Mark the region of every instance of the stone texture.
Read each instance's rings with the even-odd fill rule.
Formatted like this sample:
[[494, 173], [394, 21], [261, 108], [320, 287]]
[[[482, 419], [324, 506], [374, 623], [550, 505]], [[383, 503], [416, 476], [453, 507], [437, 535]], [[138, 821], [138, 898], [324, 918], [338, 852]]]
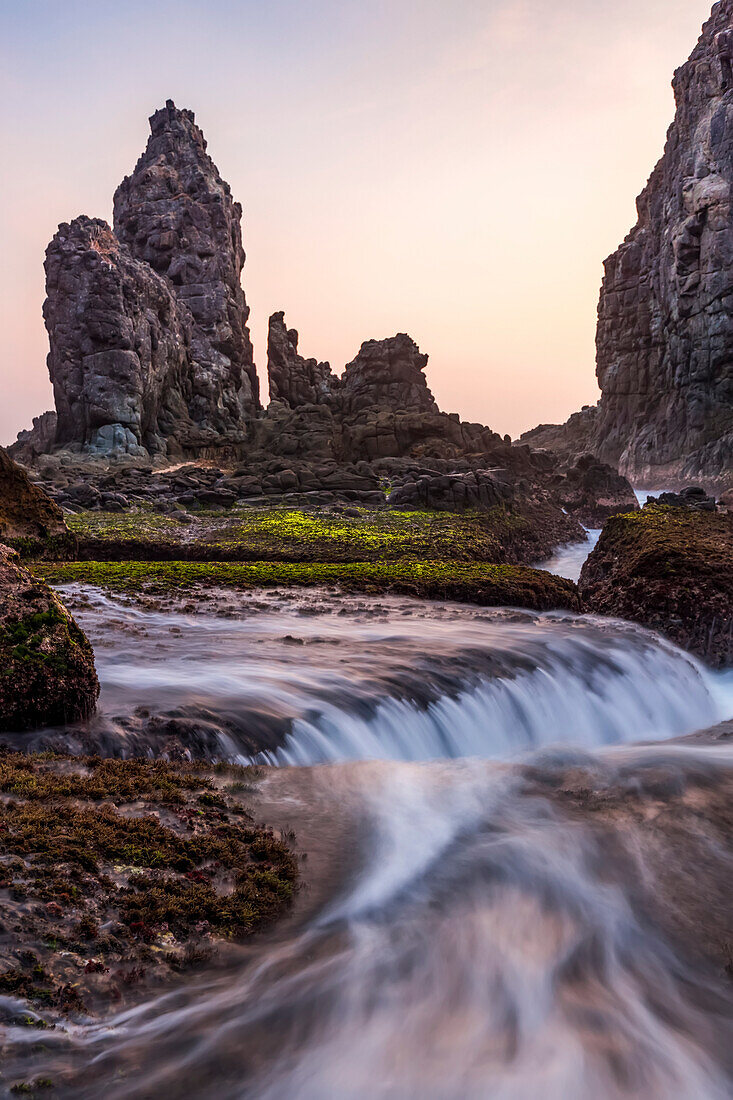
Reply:
[[41, 489], [31, 482], [26, 473], [0, 447], [0, 539], [37, 539], [66, 534], [67, 530], [61, 509]]
[[280, 402], [292, 408], [309, 405], [332, 404], [334, 391], [338, 388], [338, 379], [332, 375], [330, 366], [327, 362], [321, 363], [314, 359], [306, 359], [298, 354], [298, 331], [286, 328], [283, 311], [274, 314], [269, 318], [268, 341], [268, 371], [270, 400]]
[[99, 691], [92, 650], [89, 642], [54, 593], [22, 567], [16, 553], [0, 544], [0, 732], [21, 731], [76, 721], [87, 717], [94, 711]]
[[[83, 216], [60, 226], [47, 251], [44, 315], [50, 339], [49, 368], [58, 416], [53, 446], [95, 455], [179, 455], [191, 452], [204, 456], [240, 446], [246, 438], [248, 421], [259, 412], [258, 385], [247, 324], [248, 311], [240, 280], [244, 257], [241, 238], [241, 211], [207, 153], [205, 140], [190, 111], [178, 111], [171, 101], [151, 118], [151, 138], [134, 171], [119, 187], [114, 198], [114, 233], [105, 222]], [[39, 435], [19, 442], [18, 447], [38, 442]]]
[[220, 434], [227, 433], [259, 409], [259, 389], [247, 323], [249, 312], [240, 280], [245, 259], [241, 231], [242, 207], [232, 199], [231, 191], [206, 151], [207, 143], [190, 110], [178, 110], [171, 100], [150, 118], [151, 137], [131, 176], [125, 178], [114, 195], [114, 231], [135, 258], [143, 260], [171, 283], [179, 300], [187, 305], [193, 317], [192, 337], [191, 414], [196, 423]]
[[403, 333], [386, 340], [371, 340], [363, 343], [358, 354], [346, 367], [341, 381], [340, 400], [342, 417], [354, 417], [370, 408], [378, 406], [391, 410], [430, 413], [438, 413], [438, 407], [428, 386], [424, 371], [429, 357], [421, 352], [416, 343], [407, 335]]
[[125, 453], [139, 456], [168, 450], [168, 441], [187, 442], [193, 427], [186, 406], [185, 395], [189, 382], [190, 318], [178, 303], [169, 283], [144, 263], [136, 262], [104, 221], [81, 216], [70, 224], [62, 224], [47, 249], [45, 266], [47, 295], [43, 313], [50, 338], [48, 364], [57, 409], [56, 445], [92, 453]]
[[556, 491], [556, 497], [563, 508], [588, 528], [599, 529], [611, 515], [638, 511], [639, 507], [636, 496], [627, 479], [620, 475], [616, 469], [599, 461], [593, 454], [584, 454], [575, 463], [563, 468], [551, 484]]
[[629, 619], [657, 631], [717, 668], [733, 665], [733, 514], [674, 507], [645, 506], [637, 515], [619, 515], [609, 519], [596, 546], [582, 569], [579, 586], [584, 609], [593, 613]]
[[8, 452], [14, 460], [33, 464], [39, 456], [49, 452], [55, 443], [58, 419], [55, 411], [48, 411], [33, 419], [31, 429], [23, 430], [19, 432], [15, 443], [8, 448]]
[[638, 201], [638, 222], [617, 251], [607, 260], [600, 299], [597, 335], [597, 375], [602, 394], [598, 407], [570, 419], [564, 433], [551, 426], [522, 437], [525, 442], [576, 452], [590, 449], [638, 483], [660, 487], [691, 479], [722, 488], [733, 483], [733, 208], [730, 201], [733, 182], [733, 86], [730, 79], [733, 38], [733, 0], [717, 3], [690, 60], [675, 73], [674, 87], [677, 109], [663, 155]]

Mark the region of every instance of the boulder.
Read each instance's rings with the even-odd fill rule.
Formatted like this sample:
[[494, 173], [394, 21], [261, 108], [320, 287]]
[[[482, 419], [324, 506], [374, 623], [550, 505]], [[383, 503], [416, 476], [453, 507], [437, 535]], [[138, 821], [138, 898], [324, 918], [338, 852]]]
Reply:
[[610, 515], [637, 511], [639, 507], [636, 496], [629, 481], [610, 465], [600, 462], [593, 454], [584, 454], [575, 463], [563, 469], [555, 481], [558, 499], [562, 507], [588, 528], [601, 528]]
[[88, 640], [53, 592], [22, 567], [16, 552], [0, 544], [0, 732], [23, 731], [85, 719], [94, 711], [99, 691], [92, 650]]
[[715, 667], [733, 666], [733, 514], [647, 505], [641, 512], [610, 517], [596, 547], [583, 566], [579, 586], [583, 607], [589, 612], [632, 620], [657, 631]]
[[66, 534], [67, 530], [61, 509], [38, 486], [31, 482], [25, 471], [14, 462], [4, 450], [0, 447], [0, 539], [43, 539], [53, 536]]

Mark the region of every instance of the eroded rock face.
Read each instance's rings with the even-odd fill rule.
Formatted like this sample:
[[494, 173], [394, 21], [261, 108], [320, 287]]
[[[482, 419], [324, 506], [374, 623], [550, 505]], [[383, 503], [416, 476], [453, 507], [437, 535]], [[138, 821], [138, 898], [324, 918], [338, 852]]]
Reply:
[[26, 473], [0, 447], [0, 539], [42, 539], [50, 536], [66, 534], [67, 530], [61, 509], [39, 488], [30, 481]]
[[232, 199], [231, 191], [206, 151], [207, 143], [190, 110], [178, 110], [171, 100], [150, 118], [151, 138], [132, 175], [123, 179], [114, 196], [114, 231], [119, 240], [128, 246], [133, 257], [143, 260], [174, 287], [177, 298], [188, 306], [193, 319], [191, 342], [191, 411], [194, 422], [219, 434], [241, 429], [241, 421], [259, 410], [259, 390], [247, 322], [249, 311], [240, 282], [245, 258], [241, 233], [242, 207]]
[[305, 359], [298, 352], [298, 331], [286, 327], [283, 311], [274, 314], [269, 318], [268, 341], [268, 371], [270, 399], [294, 408], [308, 405], [331, 404], [339, 381], [331, 372], [328, 362], [321, 363], [314, 359]]
[[57, 421], [53, 446], [89, 454], [133, 456], [199, 454], [240, 446], [246, 437], [248, 420], [259, 411], [258, 385], [247, 324], [248, 310], [240, 282], [244, 256], [241, 239], [241, 210], [206, 152], [206, 143], [190, 112], [177, 110], [171, 101], [151, 118], [151, 138], [132, 175], [124, 180], [114, 196], [115, 232], [103, 221], [83, 216], [60, 226], [47, 251], [44, 316], [50, 339], [49, 370], [54, 389]]
[[600, 528], [611, 515], [638, 511], [639, 507], [637, 499], [629, 482], [612, 467], [599, 461], [593, 454], [584, 454], [576, 462], [565, 468], [555, 481], [557, 499], [565, 510], [588, 528]]
[[405, 333], [385, 340], [371, 340], [363, 343], [357, 356], [346, 366], [341, 382], [340, 400], [343, 417], [353, 417], [369, 408], [379, 406], [389, 410], [425, 413], [436, 413], [438, 407], [428, 386], [424, 371], [429, 357], [421, 352], [416, 343]]
[[733, 666], [733, 514], [702, 511], [681, 507], [646, 506], [637, 515], [617, 515], [607, 521], [597, 545], [583, 567], [579, 583], [584, 609], [593, 613], [629, 619], [657, 631], [715, 667]]
[[99, 690], [91, 645], [52, 590], [22, 567], [16, 553], [0, 544], [0, 732], [21, 731], [81, 720], [89, 716], [95, 708]]
[[47, 299], [44, 304], [44, 317], [50, 338], [49, 368], [57, 410], [56, 445], [95, 454], [122, 453], [141, 456], [168, 450], [168, 439], [179, 440], [189, 435], [192, 426], [184, 396], [189, 384], [190, 317], [181, 309], [167, 280], [133, 258], [104, 221], [83, 216], [60, 226], [46, 252]]
[[674, 487], [682, 480], [699, 480], [721, 489], [733, 483], [733, 142], [733, 0], [717, 3], [690, 60], [675, 73], [676, 116], [668, 134], [665, 152], [637, 202], [638, 222], [618, 250], [607, 260], [600, 299], [597, 335], [597, 375], [602, 394], [598, 407], [575, 415], [563, 429], [547, 425], [521, 438], [530, 444], [578, 453], [590, 449], [639, 484]]

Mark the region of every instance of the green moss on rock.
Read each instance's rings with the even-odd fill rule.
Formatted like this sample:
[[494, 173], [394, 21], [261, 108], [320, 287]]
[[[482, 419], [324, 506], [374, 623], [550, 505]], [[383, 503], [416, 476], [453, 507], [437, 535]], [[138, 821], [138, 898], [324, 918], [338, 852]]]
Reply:
[[579, 608], [577, 589], [573, 582], [530, 567], [479, 562], [430, 561], [384, 561], [380, 562], [317, 563], [258, 562], [244, 563], [220, 562], [80, 562], [51, 565], [39, 564], [36, 568], [50, 584], [61, 585], [75, 582], [129, 592], [144, 591], [155, 594], [214, 587], [248, 589], [285, 586], [335, 586], [348, 591], [383, 593], [389, 592], [430, 599], [448, 599], [490, 606], [513, 606], [539, 610]]
[[0, 545], [0, 731], [17, 731], [79, 720], [88, 716], [94, 709], [99, 692], [92, 651], [86, 637], [48, 586], [21, 566], [16, 553]]
[[584, 608], [592, 612], [629, 619], [659, 631], [674, 642], [717, 667], [733, 665], [733, 515], [655, 506], [644, 508], [641, 512], [613, 517], [608, 521], [597, 545], [584, 566], [579, 585]]

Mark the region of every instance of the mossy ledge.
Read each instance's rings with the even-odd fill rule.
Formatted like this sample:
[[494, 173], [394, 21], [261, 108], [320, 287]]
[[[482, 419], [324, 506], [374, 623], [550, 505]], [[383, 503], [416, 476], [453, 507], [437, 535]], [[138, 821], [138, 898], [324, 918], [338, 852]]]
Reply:
[[733, 514], [705, 512], [649, 505], [639, 512], [609, 518], [597, 545], [582, 569], [579, 587], [584, 610], [636, 621], [664, 634], [667, 638], [717, 667], [733, 666]]
[[[117, 760], [0, 752], [0, 923], [13, 934], [0, 937], [0, 993], [23, 999], [47, 1016], [62, 1013], [81, 1014], [135, 997], [141, 988], [170, 980], [175, 973], [206, 961], [224, 941], [245, 938], [272, 923], [291, 904], [298, 878], [297, 862], [288, 845], [269, 828], [255, 825], [245, 803], [260, 778], [260, 769], [133, 760]], [[14, 1022], [41, 1027], [35, 1014], [18, 1009]]]
[[51, 585], [78, 583], [131, 593], [144, 591], [150, 594], [163, 595], [200, 588], [226, 587], [244, 590], [271, 587], [312, 586], [336, 586], [343, 590], [370, 593], [395, 593], [426, 599], [446, 599], [488, 606], [510, 606], [539, 610], [579, 610], [578, 592], [574, 582], [525, 566], [499, 565], [480, 562], [428, 561], [388, 561], [347, 563], [227, 562], [110, 562], [36, 563], [35, 571]]
[[270, 506], [191, 514], [182, 510], [175, 515], [165, 515], [146, 509], [122, 513], [82, 512], [67, 517], [71, 534], [77, 545], [50, 547], [41, 552], [26, 547], [27, 555], [53, 560], [128, 561], [278, 561], [299, 563], [419, 560], [485, 561], [514, 563], [540, 560], [550, 554], [561, 533], [555, 532], [545, 509], [538, 506], [530, 518], [500, 506], [484, 511], [469, 511], [457, 514], [440, 511], [402, 511], [350, 509], [350, 514]]

